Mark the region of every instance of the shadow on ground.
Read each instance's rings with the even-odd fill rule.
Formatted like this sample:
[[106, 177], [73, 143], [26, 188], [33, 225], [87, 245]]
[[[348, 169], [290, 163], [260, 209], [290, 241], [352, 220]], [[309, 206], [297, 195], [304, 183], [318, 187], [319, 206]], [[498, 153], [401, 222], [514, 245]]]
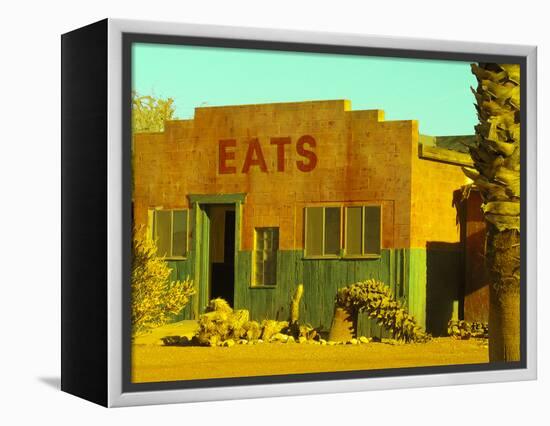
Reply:
[[60, 377], [38, 377], [38, 381], [42, 382], [44, 384], [56, 389], [56, 390], [60, 390], [61, 382], [61, 381]]

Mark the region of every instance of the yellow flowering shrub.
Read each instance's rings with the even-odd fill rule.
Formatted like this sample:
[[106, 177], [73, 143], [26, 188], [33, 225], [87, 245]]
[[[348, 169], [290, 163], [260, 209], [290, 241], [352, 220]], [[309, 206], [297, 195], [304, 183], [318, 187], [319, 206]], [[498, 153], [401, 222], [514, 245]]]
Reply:
[[157, 255], [157, 247], [151, 239], [141, 237], [138, 235], [133, 238], [133, 255], [131, 279], [132, 297], [132, 332], [134, 336], [166, 323], [172, 315], [178, 314], [189, 301], [190, 296], [194, 294], [193, 281], [187, 278], [183, 281], [170, 281], [171, 270], [165, 260]]

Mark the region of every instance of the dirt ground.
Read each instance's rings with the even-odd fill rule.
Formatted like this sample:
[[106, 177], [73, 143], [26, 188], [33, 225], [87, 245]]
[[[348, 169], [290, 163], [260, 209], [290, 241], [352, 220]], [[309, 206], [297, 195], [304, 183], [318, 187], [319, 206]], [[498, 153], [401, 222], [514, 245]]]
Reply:
[[488, 363], [488, 349], [486, 343], [478, 340], [468, 340], [462, 341], [449, 338], [437, 338], [428, 343], [420, 344], [393, 345], [385, 343], [371, 343], [360, 345], [348, 345], [326, 346], [303, 344], [265, 343], [254, 345], [236, 345], [232, 347], [195, 347], [161, 346], [150, 337], [145, 341], [138, 341], [133, 346], [133, 382], [152, 382], [197, 379], [274, 375], [300, 373], [346, 371], [406, 367]]

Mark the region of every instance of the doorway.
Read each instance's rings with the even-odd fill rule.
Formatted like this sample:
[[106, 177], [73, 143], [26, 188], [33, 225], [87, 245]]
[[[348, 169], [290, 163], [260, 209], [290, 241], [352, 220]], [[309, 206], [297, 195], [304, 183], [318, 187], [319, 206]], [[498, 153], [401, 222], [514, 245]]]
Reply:
[[209, 250], [210, 277], [209, 288], [209, 299], [222, 298], [228, 302], [231, 306], [234, 306], [235, 264], [235, 209], [234, 205], [219, 205], [213, 204], [206, 207], [210, 223]]
[[189, 194], [189, 201], [194, 211], [194, 230], [196, 237], [193, 245], [196, 253], [194, 266], [198, 297], [194, 298], [193, 312], [196, 318], [203, 313], [210, 300], [217, 297], [223, 298], [233, 307], [236, 300], [235, 293], [236, 276], [238, 273], [236, 265], [236, 257], [240, 244], [240, 238], [239, 231], [240, 227], [242, 206], [245, 201], [246, 194]]

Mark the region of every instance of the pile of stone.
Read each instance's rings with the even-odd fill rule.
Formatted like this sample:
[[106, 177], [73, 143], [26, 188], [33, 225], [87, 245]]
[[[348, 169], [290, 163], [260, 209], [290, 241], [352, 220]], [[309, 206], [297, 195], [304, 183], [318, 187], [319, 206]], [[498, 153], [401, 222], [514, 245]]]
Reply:
[[236, 341], [232, 339], [217, 342], [216, 346], [227, 347], [231, 347], [237, 344], [240, 345], [253, 345], [267, 343], [294, 344], [305, 344], [326, 346], [343, 345], [358, 345], [371, 343], [372, 339], [362, 336], [356, 339], [354, 338], [346, 342], [342, 342], [328, 341], [322, 338], [308, 339], [304, 336], [300, 336], [297, 338], [291, 335], [279, 332], [275, 334], [268, 340], [260, 339], [254, 340], [240, 339]]
[[474, 322], [470, 323], [463, 320], [449, 320], [448, 327], [447, 331], [448, 335], [454, 338], [462, 340], [467, 340], [472, 338], [489, 339], [488, 323]]
[[232, 346], [237, 343], [242, 344], [247, 344], [262, 343], [265, 341], [270, 341], [271, 337], [289, 327], [289, 323], [285, 321], [265, 320], [260, 323], [256, 321], [250, 320], [249, 311], [244, 309], [240, 310], [233, 310], [225, 300], [218, 298], [210, 301], [205, 313], [199, 317], [199, 327], [195, 336], [196, 340], [200, 345], [213, 346]]
[[[194, 337], [186, 342], [206, 346], [231, 347], [235, 345], [253, 345], [267, 343], [329, 345], [327, 346], [348, 344], [353, 345], [367, 344], [373, 340], [363, 336], [344, 342], [328, 341], [322, 338], [318, 330], [308, 325], [289, 324], [289, 321], [266, 320], [259, 322], [250, 320], [248, 310], [233, 310], [224, 299], [213, 299], [209, 304], [205, 313], [199, 317], [199, 327]], [[165, 344], [178, 344], [175, 342], [165, 342]]]

